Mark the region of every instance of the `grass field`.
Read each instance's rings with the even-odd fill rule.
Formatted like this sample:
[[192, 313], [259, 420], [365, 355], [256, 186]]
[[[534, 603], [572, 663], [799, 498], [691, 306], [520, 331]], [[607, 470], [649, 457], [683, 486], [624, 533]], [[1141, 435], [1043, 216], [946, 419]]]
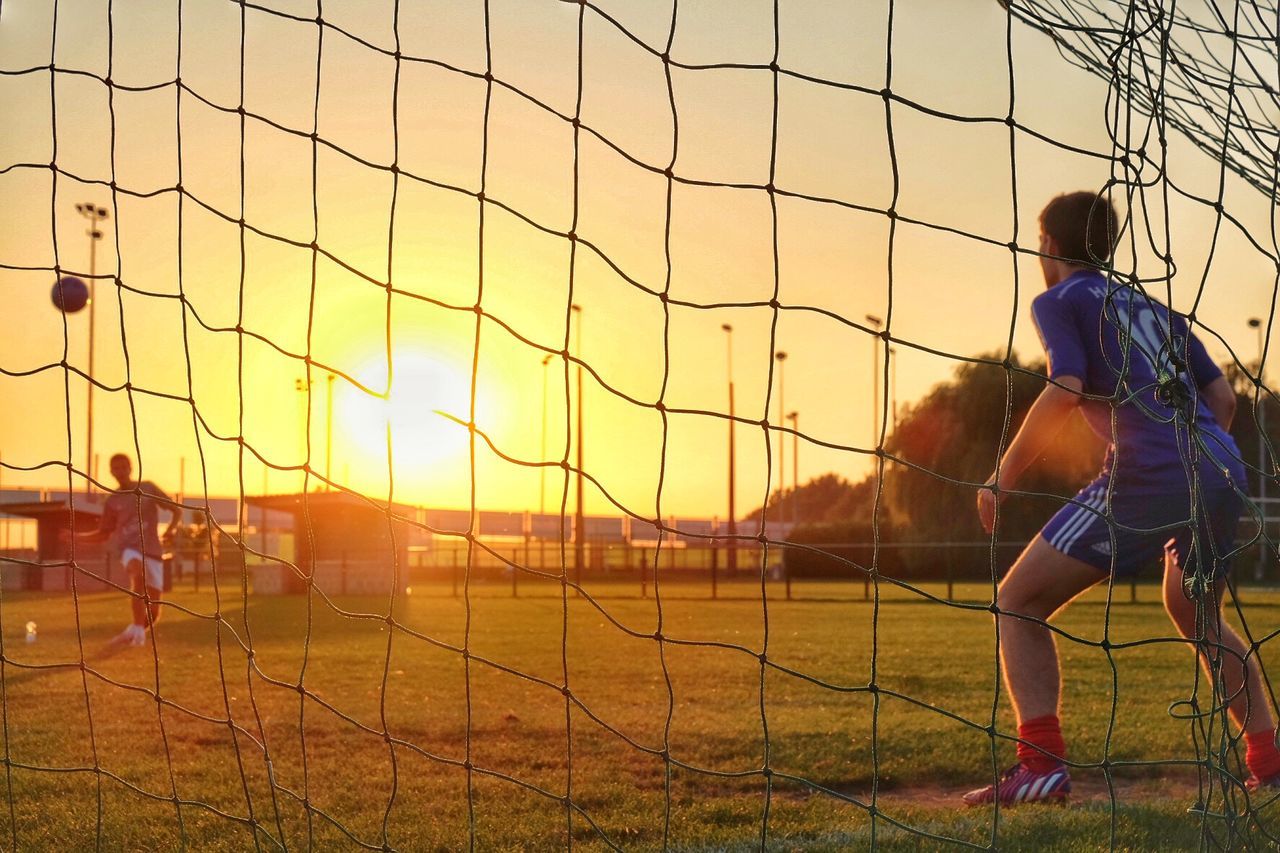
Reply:
[[[105, 849], [193, 847], [221, 849], [373, 846], [403, 849], [536, 848], [576, 843], [591, 848], [745, 849], [758, 847], [765, 831], [770, 848], [862, 848], [911, 849], [936, 843], [896, 827], [893, 822], [979, 846], [1094, 849], [1112, 843], [1131, 849], [1197, 848], [1205, 827], [1225, 839], [1226, 824], [1187, 814], [1196, 797], [1196, 771], [1187, 765], [1113, 768], [1114, 806], [1102, 769], [1076, 771], [1079, 795], [1070, 807], [994, 811], [958, 807], [954, 795], [992, 778], [992, 740], [983, 732], [928, 707], [986, 725], [996, 697], [992, 620], [979, 603], [989, 590], [977, 584], [959, 589], [976, 609], [950, 608], [889, 587], [876, 614], [857, 584], [797, 584], [796, 594], [825, 600], [768, 602], [768, 669], [758, 659], [766, 638], [759, 589], [745, 583], [721, 590], [733, 600], [710, 602], [677, 585], [665, 586], [663, 607], [600, 584], [598, 605], [570, 596], [566, 617], [557, 585], [526, 583], [515, 600], [503, 584], [476, 586], [467, 605], [443, 587], [418, 587], [398, 604], [394, 634], [383, 619], [339, 616], [317, 597], [242, 598], [237, 588], [223, 588], [220, 629], [214, 592], [178, 589], [171, 599], [201, 616], [167, 610], [154, 647], [100, 653], [128, 618], [122, 594], [84, 596], [77, 619], [69, 597], [6, 592], [3, 604], [5, 749], [12, 767], [0, 786], [0, 836], [22, 848], [92, 848], [100, 833]], [[1066, 685], [1064, 730], [1076, 763], [1192, 760], [1191, 723], [1171, 717], [1168, 706], [1191, 692], [1194, 660], [1186, 647], [1168, 643], [1113, 650], [1118, 695], [1106, 653], [1098, 647], [1062, 642]], [[1113, 644], [1171, 634], [1154, 587], [1144, 587], [1138, 604], [1116, 603], [1107, 634]], [[1107, 608], [1097, 594], [1075, 605], [1057, 624], [1073, 634], [1100, 642]], [[1271, 632], [1280, 620], [1280, 593], [1244, 592], [1254, 634]], [[350, 611], [378, 612], [386, 601], [349, 597], [336, 602]], [[78, 661], [80, 637], [91, 667], [29, 668]], [[995, 765], [1011, 762], [1013, 746], [1000, 741]], [[1009, 732], [1013, 717], [1002, 699], [996, 719]], [[24, 643], [26, 621], [38, 623], [38, 643]], [[574, 812], [570, 822], [562, 799], [570, 782]], [[560, 691], [566, 676], [575, 705]]]

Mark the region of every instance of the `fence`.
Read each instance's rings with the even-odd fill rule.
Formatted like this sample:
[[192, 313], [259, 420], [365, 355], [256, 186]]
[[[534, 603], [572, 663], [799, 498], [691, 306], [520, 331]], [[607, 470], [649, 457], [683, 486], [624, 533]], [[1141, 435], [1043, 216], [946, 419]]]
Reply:
[[[784, 599], [826, 597], [828, 590], [860, 584], [862, 599], [872, 597], [872, 561], [881, 582], [940, 587], [938, 594], [955, 601], [957, 584], [983, 582], [1002, 577], [1026, 544], [1019, 542], [968, 542], [791, 544], [771, 543], [767, 549], [752, 541], [731, 548], [721, 539], [703, 545], [689, 544], [587, 543], [583, 565], [576, 565], [573, 542], [535, 541], [525, 542], [478, 542], [470, 550], [464, 541], [437, 543], [431, 548], [409, 549], [399, 571], [402, 586], [446, 591], [449, 596], [461, 596], [465, 585], [488, 594], [504, 591], [515, 597], [558, 589], [561, 577], [596, 594], [651, 597], [656, 583], [676, 588], [682, 596], [759, 598], [761, 583]], [[378, 594], [389, 591], [394, 573], [385, 554], [352, 552], [314, 564], [314, 582], [328, 594]], [[281, 561], [263, 561], [251, 556], [248, 564], [256, 593], [299, 592], [306, 587], [297, 571]], [[179, 561], [175, 563], [174, 581], [190, 583], [196, 592], [210, 587], [209, 561]], [[240, 579], [241, 556], [235, 547], [224, 549], [216, 565], [220, 577]], [[1159, 580], [1162, 567], [1155, 563], [1139, 577], [1124, 579], [1130, 601], [1138, 600], [1138, 583]], [[1254, 545], [1236, 556], [1237, 578], [1249, 577], [1258, 551]]]
[[[562, 571], [576, 584], [611, 582], [617, 587], [632, 587], [642, 597], [650, 596], [656, 578], [664, 584], [677, 584], [686, 592], [701, 587], [710, 599], [720, 598], [722, 587], [746, 582], [778, 585], [785, 599], [797, 598], [793, 585], [803, 581], [807, 595], [820, 594], [824, 583], [861, 582], [863, 599], [872, 597], [872, 564], [882, 580], [945, 585], [945, 598], [955, 600], [957, 583], [992, 580], [993, 561], [996, 578], [1003, 577], [1027, 543], [1019, 542], [961, 542], [879, 543], [771, 544], [766, 550], [753, 543], [739, 543], [731, 569], [730, 549], [722, 540], [712, 544], [656, 547], [633, 544], [588, 544], [584, 567], [575, 565], [572, 544], [541, 543], [475, 546], [469, 554], [464, 542], [409, 554], [408, 583], [448, 583], [452, 594], [458, 596], [463, 577], [487, 587], [506, 584], [517, 597], [523, 584], [558, 579]], [[1136, 601], [1138, 583], [1160, 579], [1161, 566], [1155, 564], [1140, 577], [1125, 579], [1131, 601]], [[1237, 565], [1248, 566], [1254, 558], [1250, 549], [1237, 556]]]

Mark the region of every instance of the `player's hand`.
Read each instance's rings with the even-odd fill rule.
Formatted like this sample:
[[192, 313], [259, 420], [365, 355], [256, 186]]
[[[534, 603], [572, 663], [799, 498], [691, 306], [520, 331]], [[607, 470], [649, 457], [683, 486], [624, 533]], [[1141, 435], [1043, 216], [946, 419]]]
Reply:
[[1007, 492], [1002, 490], [998, 497], [990, 487], [996, 481], [993, 476], [986, 484], [984, 488], [979, 489], [977, 497], [977, 509], [980, 522], [985, 532], [991, 534], [994, 528], [997, 505], [1007, 499]]

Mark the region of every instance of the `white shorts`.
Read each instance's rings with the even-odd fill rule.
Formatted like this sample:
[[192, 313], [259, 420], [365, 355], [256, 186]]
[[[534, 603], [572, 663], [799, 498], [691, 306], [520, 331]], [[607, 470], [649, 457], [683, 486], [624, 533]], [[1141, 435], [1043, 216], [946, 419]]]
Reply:
[[163, 561], [158, 558], [144, 558], [141, 552], [134, 548], [125, 548], [121, 554], [121, 564], [127, 569], [129, 563], [136, 560], [144, 563], [145, 569], [145, 586], [158, 590], [162, 589], [164, 576], [163, 569]]

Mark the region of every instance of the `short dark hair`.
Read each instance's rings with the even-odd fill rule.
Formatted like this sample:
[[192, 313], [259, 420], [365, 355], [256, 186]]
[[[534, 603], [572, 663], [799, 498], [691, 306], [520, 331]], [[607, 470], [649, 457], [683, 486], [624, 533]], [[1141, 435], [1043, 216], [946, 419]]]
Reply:
[[1086, 190], [1059, 195], [1048, 203], [1040, 215], [1041, 228], [1058, 244], [1058, 257], [1069, 262], [1096, 267], [1106, 267], [1110, 265], [1118, 238], [1118, 219], [1114, 206], [1105, 195]]
[[115, 453], [110, 457], [109, 464], [115, 462], [119, 459], [122, 459], [132, 465], [132, 460], [127, 454], [123, 453]]

